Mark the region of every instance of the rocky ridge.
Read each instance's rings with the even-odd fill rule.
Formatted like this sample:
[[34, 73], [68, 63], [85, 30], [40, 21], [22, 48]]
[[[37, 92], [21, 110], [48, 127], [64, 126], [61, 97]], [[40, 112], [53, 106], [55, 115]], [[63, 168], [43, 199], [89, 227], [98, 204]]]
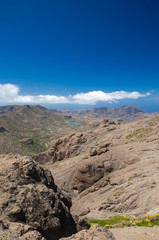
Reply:
[[79, 155], [80, 153], [80, 145], [85, 143], [86, 142], [86, 138], [84, 133], [82, 133], [78, 132], [78, 133], [73, 132], [53, 142], [51, 147], [48, 152], [47, 150], [46, 152], [33, 156], [35, 157], [33, 158], [41, 164], [45, 164], [47, 163], [52, 164], [56, 162], [70, 157], [74, 155], [75, 156]]

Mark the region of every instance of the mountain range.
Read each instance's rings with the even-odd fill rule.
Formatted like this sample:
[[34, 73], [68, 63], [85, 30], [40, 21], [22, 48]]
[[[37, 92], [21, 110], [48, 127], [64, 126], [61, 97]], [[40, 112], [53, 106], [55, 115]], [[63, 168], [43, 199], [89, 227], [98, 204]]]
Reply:
[[61, 113], [65, 115], [69, 115], [73, 117], [81, 117], [86, 120], [91, 119], [100, 119], [107, 118], [111, 120], [117, 120], [121, 122], [129, 122], [138, 120], [150, 116], [147, 112], [140, 108], [134, 106], [128, 105], [129, 106], [125, 106], [117, 108], [109, 108], [105, 107], [89, 109], [85, 110], [77, 110], [59, 109], [55, 110], [56, 112]]

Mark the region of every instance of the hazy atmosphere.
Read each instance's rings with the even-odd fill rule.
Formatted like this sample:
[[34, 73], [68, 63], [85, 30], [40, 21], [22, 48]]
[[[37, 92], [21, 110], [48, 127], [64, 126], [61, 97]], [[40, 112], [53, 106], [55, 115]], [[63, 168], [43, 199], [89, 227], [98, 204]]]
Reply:
[[112, 107], [118, 107], [124, 105], [134, 105], [140, 107], [149, 112], [158, 111], [159, 95], [159, 20], [158, 16], [159, 8], [159, 2], [156, 0], [136, 0], [130, 1], [124, 0], [100, 1], [92, 0], [67, 0], [26, 1], [16, 0], [0, 1], [0, 105], [17, 104], [41, 104], [50, 108], [90, 108], [99, 106]]

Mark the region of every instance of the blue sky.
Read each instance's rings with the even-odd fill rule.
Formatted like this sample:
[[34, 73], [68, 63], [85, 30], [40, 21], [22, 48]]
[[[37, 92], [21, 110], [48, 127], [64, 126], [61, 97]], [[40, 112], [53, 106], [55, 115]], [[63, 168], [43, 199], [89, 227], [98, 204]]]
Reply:
[[6, 0], [0, 2], [0, 105], [11, 104], [38, 103], [51, 108], [84, 108], [101, 106], [112, 107], [130, 104], [141, 107], [148, 111], [159, 111], [159, 0], [61, 0]]

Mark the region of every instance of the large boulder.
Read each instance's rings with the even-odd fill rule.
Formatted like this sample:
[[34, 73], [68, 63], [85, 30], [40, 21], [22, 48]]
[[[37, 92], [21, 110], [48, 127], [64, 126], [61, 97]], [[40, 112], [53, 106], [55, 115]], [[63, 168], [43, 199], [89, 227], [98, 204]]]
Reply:
[[1, 164], [0, 169], [0, 239], [37, 239], [41, 240], [43, 239], [56, 240], [68, 236], [77, 232], [76, 225], [69, 210], [71, 206], [71, 200], [66, 193], [59, 190], [55, 184], [50, 171], [42, 167], [32, 159], [28, 157], [12, 156], [7, 155], [0, 157]]

